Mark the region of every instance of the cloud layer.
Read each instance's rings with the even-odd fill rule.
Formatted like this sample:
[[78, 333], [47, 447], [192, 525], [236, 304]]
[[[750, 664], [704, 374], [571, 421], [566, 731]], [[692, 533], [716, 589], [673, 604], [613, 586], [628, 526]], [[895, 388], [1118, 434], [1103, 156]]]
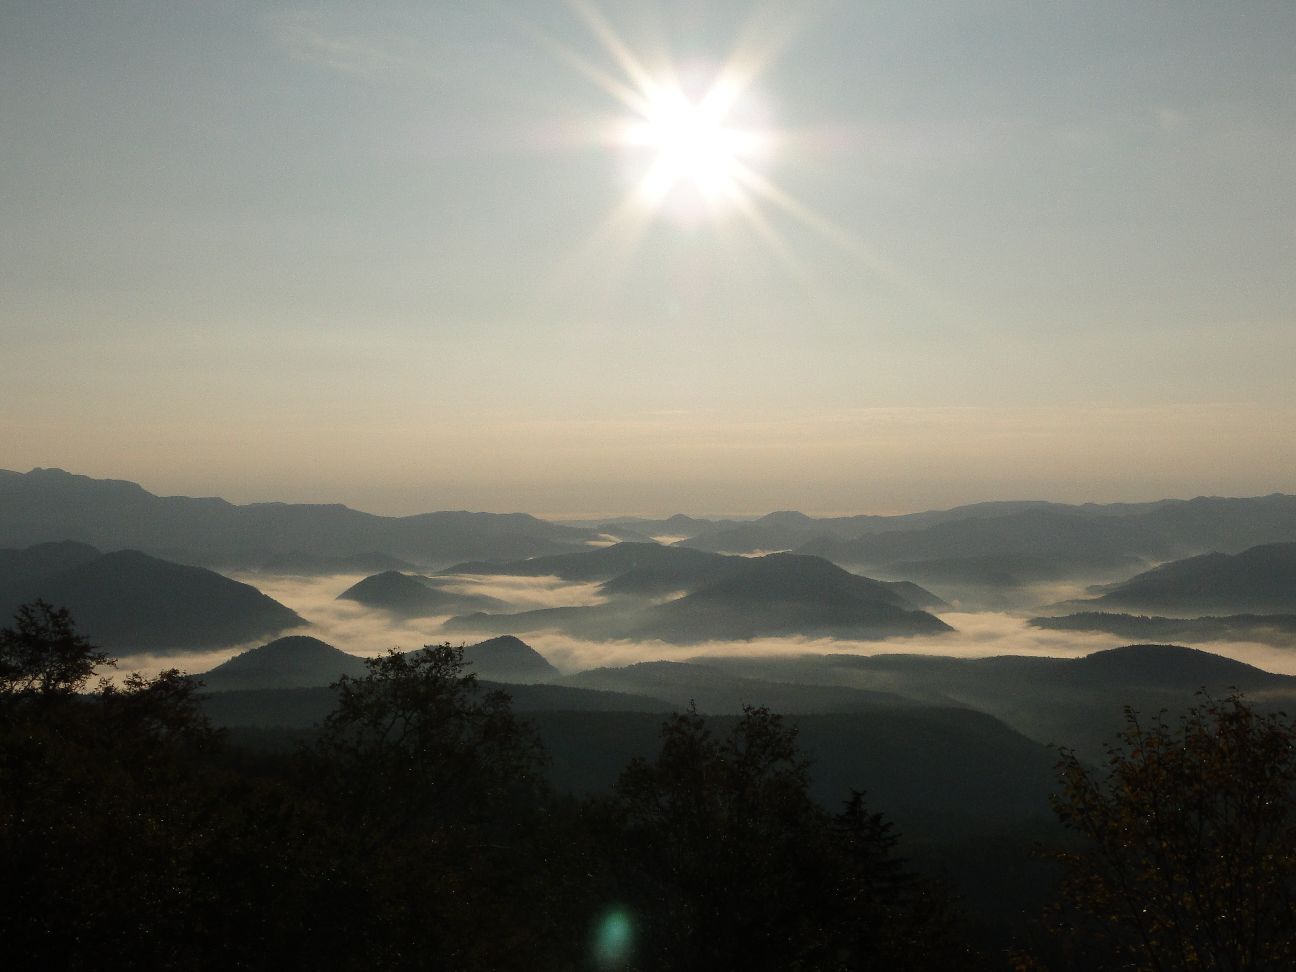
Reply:
[[[672, 645], [657, 641], [587, 641], [548, 631], [528, 634], [523, 638], [565, 674], [602, 666], [622, 666], [649, 660], [683, 660], [712, 655], [775, 655], [791, 653], [849, 652], [866, 655], [912, 653], [971, 658], [1010, 655], [1076, 657], [1126, 644], [1128, 640], [1101, 633], [1042, 630], [1027, 625], [1027, 616], [1000, 612], [950, 612], [940, 616], [957, 630], [949, 634], [866, 641], [777, 637], [749, 641]], [[357, 575], [300, 577], [257, 573], [236, 575], [310, 620], [311, 627], [293, 632], [311, 635], [357, 656], [373, 656], [393, 648], [408, 650], [427, 644], [465, 641], [463, 634], [442, 632], [443, 617], [401, 619], [350, 601], [337, 601], [337, 595], [361, 578]], [[596, 584], [567, 584], [555, 578], [460, 576], [447, 585], [466, 593], [486, 594], [507, 601], [517, 610], [600, 603]], [[169, 656], [137, 655], [122, 658], [118, 670], [151, 674], [172, 666], [200, 673], [261, 641], [216, 651]], [[1212, 642], [1192, 645], [1275, 672], [1296, 675], [1296, 651], [1250, 642]]]

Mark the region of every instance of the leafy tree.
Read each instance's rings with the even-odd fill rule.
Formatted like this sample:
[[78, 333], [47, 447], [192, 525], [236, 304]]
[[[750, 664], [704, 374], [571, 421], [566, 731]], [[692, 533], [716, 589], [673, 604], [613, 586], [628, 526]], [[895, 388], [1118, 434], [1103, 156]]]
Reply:
[[766, 709], [749, 706], [728, 733], [719, 737], [695, 710], [676, 714], [663, 726], [661, 750], [655, 760], [635, 759], [616, 783], [614, 803], [625, 862], [623, 889], [642, 925], [636, 960], [641, 968], [853, 968], [873, 963], [890, 968], [960, 967], [972, 958], [950, 938], [950, 913], [926, 904], [937, 897], [894, 856], [896, 839], [888, 822], [865, 808], [861, 793], [853, 794], [843, 813], [834, 818], [809, 796], [809, 765], [796, 746], [796, 729]]
[[109, 657], [77, 632], [67, 609], [55, 607], [39, 599], [31, 603], [20, 606], [15, 614], [13, 627], [0, 628], [0, 697], [52, 697], [69, 696], [83, 690], [97, 668], [114, 664]]
[[532, 961], [559, 948], [553, 936], [564, 925], [549, 919], [545, 847], [547, 796], [542, 777], [543, 751], [532, 729], [514, 716], [507, 693], [483, 690], [474, 675], [465, 671], [461, 648], [434, 644], [406, 655], [395, 651], [368, 661], [364, 677], [343, 677], [335, 686], [339, 698], [310, 755], [309, 767], [339, 835], [337, 868], [344, 883], [359, 890], [363, 908], [353, 911], [368, 938], [366, 962], [386, 967], [500, 968], [519, 964], [520, 954]]
[[336, 684], [338, 703], [323, 725], [315, 750], [336, 798], [341, 800], [373, 844], [389, 841], [438, 817], [480, 812], [539, 787], [543, 759], [541, 747], [530, 727], [513, 717], [509, 695], [501, 691], [482, 692], [474, 674], [466, 672], [461, 649], [444, 644], [405, 654], [394, 650], [366, 662], [368, 672], [362, 677], [343, 676]]
[[1280, 714], [1261, 714], [1237, 695], [1220, 701], [1204, 696], [1174, 727], [1161, 715], [1147, 724], [1127, 708], [1126, 725], [1101, 772], [1084, 764], [1071, 751], [1064, 751], [1059, 766], [1062, 787], [1054, 806], [1063, 823], [1086, 838], [1083, 849], [1066, 855], [1072, 869], [1064, 887], [1064, 905], [1056, 914], [1057, 929], [1069, 937], [1075, 963], [1085, 968], [1252, 970], [1296, 968], [1296, 726]]

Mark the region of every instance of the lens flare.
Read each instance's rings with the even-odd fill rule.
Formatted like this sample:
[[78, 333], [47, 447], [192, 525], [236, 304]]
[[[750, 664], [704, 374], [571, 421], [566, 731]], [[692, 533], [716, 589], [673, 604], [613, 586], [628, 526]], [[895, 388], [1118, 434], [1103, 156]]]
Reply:
[[594, 957], [599, 969], [614, 969], [626, 967], [631, 957], [632, 949], [633, 929], [629, 914], [625, 909], [617, 907], [612, 909], [605, 914], [599, 923], [596, 932], [594, 946]]

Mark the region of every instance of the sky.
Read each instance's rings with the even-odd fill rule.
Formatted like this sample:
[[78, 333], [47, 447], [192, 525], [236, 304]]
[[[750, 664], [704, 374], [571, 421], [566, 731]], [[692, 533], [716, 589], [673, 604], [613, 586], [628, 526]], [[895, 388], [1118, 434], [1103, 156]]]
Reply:
[[629, 513], [900, 512], [996, 498], [1108, 501], [1296, 491], [1296, 178], [1296, 6], [1288, 2], [650, 2], [265, 3], [0, 1], [0, 468], [50, 467], [139, 482], [154, 492], [348, 504], [382, 514], [460, 508], [571, 517]]

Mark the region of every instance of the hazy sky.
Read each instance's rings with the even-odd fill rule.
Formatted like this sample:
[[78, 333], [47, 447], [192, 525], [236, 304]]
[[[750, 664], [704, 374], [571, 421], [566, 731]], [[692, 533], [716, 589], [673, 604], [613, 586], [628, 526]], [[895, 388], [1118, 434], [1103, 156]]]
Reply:
[[[383, 513], [460, 507], [574, 515], [627, 512], [900, 511], [989, 498], [1122, 499], [1296, 491], [1296, 3], [1270, 2], [629, 3], [445, 2], [280, 5], [221, 0], [146, 2], [0, 1], [0, 468], [48, 466], [136, 481], [157, 492], [342, 502]], [[686, 99], [666, 98], [674, 76]]]

